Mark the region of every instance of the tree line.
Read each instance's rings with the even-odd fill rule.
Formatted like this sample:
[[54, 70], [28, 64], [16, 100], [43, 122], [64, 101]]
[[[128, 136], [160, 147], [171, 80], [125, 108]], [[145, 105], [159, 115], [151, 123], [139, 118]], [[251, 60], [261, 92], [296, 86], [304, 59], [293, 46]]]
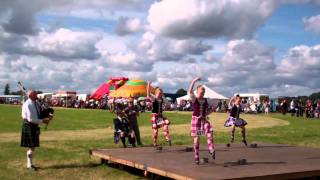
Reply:
[[[11, 91], [10, 89], [10, 85], [8, 83], [5, 85], [4, 92], [3, 94], [6, 95], [21, 95], [22, 96], [24, 94], [22, 90], [15, 91]], [[38, 94], [39, 92], [39, 94], [43, 92], [41, 91], [37, 91]]]

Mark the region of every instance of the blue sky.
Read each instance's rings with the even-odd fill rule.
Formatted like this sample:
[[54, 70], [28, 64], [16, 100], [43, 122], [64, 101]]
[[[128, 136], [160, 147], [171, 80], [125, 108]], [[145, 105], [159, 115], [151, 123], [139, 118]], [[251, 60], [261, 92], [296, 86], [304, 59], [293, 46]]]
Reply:
[[260, 41], [264, 43], [277, 48], [279, 55], [283, 55], [287, 49], [294, 46], [304, 44], [309, 46], [313, 46], [319, 43], [320, 39], [320, 34], [305, 31], [302, 19], [315, 15], [320, 14], [320, 8], [311, 4], [304, 4], [302, 5], [284, 5], [277, 8], [273, 15], [265, 22], [265, 25], [260, 28], [257, 33]]
[[217, 1], [207, 0], [168, 0], [158, 1], [128, 0], [124, 1], [112, 0], [47, 1], [31, 0], [29, 1], [11, 1], [7, 3], [0, 3], [0, 90], [7, 83], [14, 87], [17, 80], [23, 81], [27, 86], [46, 91], [71, 90], [86, 93], [90, 93], [110, 76], [124, 76], [152, 81], [167, 92], [173, 92], [180, 88], [186, 89], [191, 79], [197, 76], [203, 77], [202, 83], [227, 96], [231, 95], [235, 92], [256, 92], [267, 93], [273, 96], [296, 95], [307, 95], [320, 89], [319, 79], [320, 65], [320, 2], [316, 0], [279, 1], [273, 0], [244, 0], [240, 1], [228, 0]]

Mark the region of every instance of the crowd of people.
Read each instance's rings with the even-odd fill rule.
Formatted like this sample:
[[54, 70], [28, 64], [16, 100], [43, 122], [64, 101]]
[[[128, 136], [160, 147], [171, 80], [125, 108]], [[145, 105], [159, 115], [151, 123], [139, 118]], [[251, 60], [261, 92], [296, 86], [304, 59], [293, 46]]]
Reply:
[[306, 118], [320, 118], [320, 101], [319, 99], [314, 101], [311, 101], [309, 98], [304, 104], [303, 101], [300, 99], [293, 99], [289, 102], [291, 103], [288, 103], [288, 100], [284, 100], [280, 103], [279, 110], [284, 115], [285, 115], [290, 112], [291, 116], [302, 117], [305, 115]]
[[[284, 114], [289, 113], [293, 116], [311, 118], [320, 118], [320, 100], [311, 100], [303, 101], [300, 99], [295, 98], [289, 99], [279, 100], [278, 105], [275, 105], [274, 100], [270, 100], [254, 101], [251, 99], [242, 98], [241, 103], [241, 112], [248, 113], [263, 113], [267, 114], [270, 112], [280, 112]], [[87, 109], [103, 109], [112, 111], [116, 104], [121, 104], [125, 105], [128, 104], [129, 98], [115, 98], [106, 96], [100, 100], [88, 99], [84, 100], [80, 99], [62, 98], [39, 98], [39, 102], [47, 106], [56, 107], [78, 108]], [[163, 105], [165, 110], [170, 111], [192, 111], [192, 100], [183, 100], [179, 103], [164, 98], [165, 101]], [[150, 111], [152, 107], [150, 99], [137, 97], [133, 99], [134, 105], [138, 108], [139, 112]], [[219, 100], [216, 106], [209, 105], [208, 108], [213, 110], [217, 112], [227, 112], [230, 107], [228, 101], [224, 100]], [[20, 104], [20, 100], [16, 98], [9, 100], [0, 99], [0, 104]]]

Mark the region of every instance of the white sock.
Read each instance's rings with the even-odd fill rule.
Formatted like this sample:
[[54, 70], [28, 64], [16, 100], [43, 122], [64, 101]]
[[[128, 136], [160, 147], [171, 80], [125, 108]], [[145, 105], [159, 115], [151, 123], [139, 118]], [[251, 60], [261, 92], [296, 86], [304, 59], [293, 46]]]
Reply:
[[31, 168], [32, 164], [32, 154], [33, 152], [30, 148], [27, 152], [27, 168]]

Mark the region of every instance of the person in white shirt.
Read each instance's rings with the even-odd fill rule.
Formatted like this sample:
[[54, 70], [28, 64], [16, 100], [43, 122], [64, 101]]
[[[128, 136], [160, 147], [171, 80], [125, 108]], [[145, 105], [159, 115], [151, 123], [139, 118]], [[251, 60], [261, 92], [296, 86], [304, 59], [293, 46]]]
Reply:
[[32, 90], [28, 90], [28, 100], [24, 102], [24, 103], [22, 107], [22, 117], [23, 121], [21, 139], [21, 147], [26, 147], [27, 149], [27, 167], [28, 169], [36, 171], [38, 168], [33, 165], [32, 161], [32, 157], [35, 150], [35, 147], [39, 147], [39, 141], [40, 129], [38, 125], [42, 123], [47, 124], [48, 124], [50, 120], [49, 118], [41, 119], [39, 118], [40, 114], [41, 107], [40, 106], [37, 102], [37, 95], [36, 91]]
[[295, 102], [293, 98], [290, 103], [290, 108], [291, 116], [294, 116], [295, 112], [295, 105], [296, 107]]

